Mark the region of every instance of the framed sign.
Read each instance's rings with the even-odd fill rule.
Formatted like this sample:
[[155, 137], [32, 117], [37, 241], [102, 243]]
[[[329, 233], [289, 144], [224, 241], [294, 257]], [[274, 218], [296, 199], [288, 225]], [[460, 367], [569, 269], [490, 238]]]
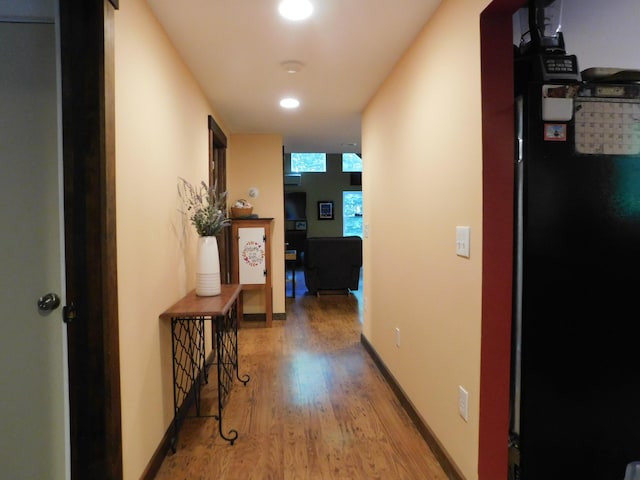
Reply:
[[333, 205], [333, 201], [318, 201], [318, 220], [333, 220], [334, 218]]

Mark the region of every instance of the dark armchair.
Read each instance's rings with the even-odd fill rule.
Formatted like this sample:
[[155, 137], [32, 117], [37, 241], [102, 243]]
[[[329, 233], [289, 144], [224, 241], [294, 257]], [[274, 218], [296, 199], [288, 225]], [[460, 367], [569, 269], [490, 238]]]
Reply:
[[307, 237], [305, 244], [304, 269], [305, 283], [310, 294], [317, 294], [319, 290], [358, 290], [360, 274], [362, 263], [362, 239], [357, 236], [349, 236], [345, 237]]

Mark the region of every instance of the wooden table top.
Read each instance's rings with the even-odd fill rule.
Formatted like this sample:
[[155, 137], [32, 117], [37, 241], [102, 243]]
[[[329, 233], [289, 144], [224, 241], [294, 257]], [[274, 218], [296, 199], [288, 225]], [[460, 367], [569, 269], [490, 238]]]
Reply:
[[242, 285], [236, 284], [223, 284], [221, 287], [221, 294], [214, 296], [197, 296], [194, 289], [160, 315], [160, 318], [175, 318], [225, 315], [229, 310], [239, 295], [242, 289]]

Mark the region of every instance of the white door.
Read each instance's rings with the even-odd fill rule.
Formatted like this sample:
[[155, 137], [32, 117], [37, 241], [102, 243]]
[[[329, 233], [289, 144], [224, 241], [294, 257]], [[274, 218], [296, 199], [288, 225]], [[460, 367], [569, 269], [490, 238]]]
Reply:
[[37, 304], [39, 298], [50, 292], [59, 295], [63, 304], [63, 259], [61, 233], [61, 164], [59, 160], [58, 99], [55, 26], [51, 24], [0, 23], [0, 206], [0, 264], [2, 279], [0, 290], [0, 477], [10, 479], [42, 479], [53, 480], [69, 478], [68, 455], [69, 449], [67, 396], [66, 329], [61, 318], [62, 305], [51, 312], [40, 311]]

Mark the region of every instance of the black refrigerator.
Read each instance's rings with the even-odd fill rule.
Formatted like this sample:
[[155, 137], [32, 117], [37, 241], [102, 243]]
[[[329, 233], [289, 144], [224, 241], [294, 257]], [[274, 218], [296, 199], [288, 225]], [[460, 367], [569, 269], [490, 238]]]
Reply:
[[579, 74], [576, 57], [555, 53], [548, 55], [534, 55], [516, 61], [516, 155], [514, 277], [511, 412], [509, 463], [509, 480], [623, 480], [626, 464], [640, 459], [640, 88], [638, 72], [619, 69], [590, 69]]

